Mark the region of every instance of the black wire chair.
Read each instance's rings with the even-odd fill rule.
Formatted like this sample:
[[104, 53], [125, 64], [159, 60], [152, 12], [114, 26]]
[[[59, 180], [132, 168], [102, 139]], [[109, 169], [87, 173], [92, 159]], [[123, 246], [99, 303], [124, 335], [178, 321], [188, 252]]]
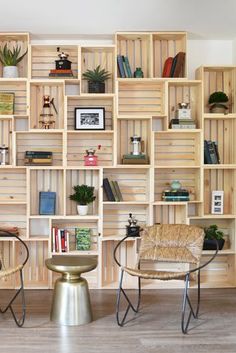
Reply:
[[[139, 312], [141, 297], [141, 279], [178, 280], [184, 280], [185, 282], [182, 305], [181, 322], [181, 329], [184, 335], [188, 332], [189, 325], [191, 318], [198, 319], [200, 304], [201, 291], [200, 282], [200, 271], [215, 259], [219, 249], [217, 240], [215, 241], [216, 249], [213, 255], [204, 264], [200, 265], [201, 254], [203, 245], [204, 235], [203, 229], [198, 227], [186, 225], [178, 225], [155, 225], [141, 230], [141, 243], [139, 252], [139, 256], [136, 268], [130, 268], [122, 265], [117, 258], [117, 250], [126, 239], [130, 237], [136, 237], [140, 234], [135, 232], [126, 236], [118, 242], [114, 250], [114, 259], [116, 263], [121, 269], [119, 287], [117, 291], [116, 312], [116, 320], [118, 325], [122, 327], [127, 323], [127, 315], [131, 308], [134, 314]], [[190, 263], [190, 268], [188, 271], [177, 272], [154, 270], [141, 270], [141, 260], [149, 260], [162, 262], [183, 263]], [[125, 272], [132, 276], [138, 277], [138, 295], [136, 304], [133, 304], [125, 290], [122, 286]], [[190, 298], [189, 293], [189, 283], [194, 274], [197, 274], [197, 302], [195, 310]], [[121, 294], [127, 303], [123, 317], [120, 319]], [[188, 307], [188, 315], [186, 313]], [[185, 248], [189, 251], [184, 251]]]
[[[26, 309], [24, 290], [23, 273], [23, 269], [28, 260], [29, 256], [29, 252], [28, 248], [26, 244], [20, 237], [15, 234], [2, 229], [0, 229], [0, 241], [2, 236], [2, 238], [14, 238], [21, 243], [21, 244], [24, 249], [25, 253], [24, 262], [23, 260], [21, 264], [16, 265], [15, 267], [5, 268], [4, 267], [4, 259], [2, 259], [0, 271], [0, 279], [3, 279], [7, 277], [15, 274], [19, 271], [20, 279], [20, 288], [18, 289], [4, 309], [0, 308], [0, 313], [5, 314], [9, 309], [11, 312], [15, 322], [18, 327], [22, 327], [25, 321]], [[20, 317], [17, 316], [13, 308], [13, 304], [16, 299], [21, 293], [21, 301], [22, 313]]]

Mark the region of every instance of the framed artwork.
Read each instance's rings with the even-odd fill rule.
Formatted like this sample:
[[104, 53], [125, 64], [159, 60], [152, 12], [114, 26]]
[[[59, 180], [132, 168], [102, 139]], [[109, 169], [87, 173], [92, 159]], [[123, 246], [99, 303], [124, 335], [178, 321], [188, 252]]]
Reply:
[[212, 204], [211, 213], [214, 214], [223, 214], [223, 210], [224, 196], [224, 191], [220, 191], [216, 190], [217, 191], [212, 191]]
[[105, 130], [105, 108], [101, 107], [76, 107], [75, 110], [75, 130]]

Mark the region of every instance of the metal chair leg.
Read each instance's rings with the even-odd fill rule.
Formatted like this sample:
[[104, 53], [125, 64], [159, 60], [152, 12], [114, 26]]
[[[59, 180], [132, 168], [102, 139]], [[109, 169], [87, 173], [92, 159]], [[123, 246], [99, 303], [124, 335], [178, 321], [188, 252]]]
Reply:
[[[186, 275], [185, 282], [185, 287], [183, 296], [182, 311], [181, 329], [184, 334], [187, 334], [190, 321], [192, 317], [195, 319], [199, 318], [198, 317], [200, 305], [200, 271], [198, 272], [198, 276], [197, 303], [196, 309], [194, 312], [194, 309], [189, 297], [188, 293], [189, 285], [189, 274]], [[186, 318], [185, 319], [187, 306], [188, 306], [189, 309], [189, 313], [187, 319]]]
[[[117, 293], [116, 312], [116, 316], [117, 324], [122, 327], [126, 322], [125, 321], [127, 316], [130, 309], [130, 307], [135, 314], [138, 313], [140, 305], [141, 297], [141, 280], [139, 276], [138, 279], [138, 301], [136, 306], [135, 306], [132, 304], [130, 299], [123, 288], [122, 287], [124, 272], [123, 268], [121, 271], [121, 273], [119, 287]], [[121, 292], [128, 304], [126, 308], [125, 313], [122, 319], [120, 319], [120, 308], [121, 296]]]
[[[9, 308], [11, 312], [15, 322], [18, 327], [22, 327], [24, 323], [25, 319], [26, 311], [25, 297], [24, 293], [23, 274], [21, 269], [20, 272], [20, 279], [21, 285], [19, 289], [17, 290], [15, 294], [10, 301], [7, 306], [3, 309], [0, 308], [0, 313], [5, 313]], [[19, 318], [17, 318], [17, 316], [12, 306], [13, 303], [20, 293], [21, 293], [22, 309], [22, 316]]]

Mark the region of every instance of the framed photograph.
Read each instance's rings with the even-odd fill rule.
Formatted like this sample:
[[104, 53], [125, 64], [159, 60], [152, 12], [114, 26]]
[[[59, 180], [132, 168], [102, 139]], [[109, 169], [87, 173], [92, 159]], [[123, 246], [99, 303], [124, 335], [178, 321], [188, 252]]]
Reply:
[[76, 107], [75, 110], [75, 130], [105, 130], [105, 108], [101, 107], [94, 107], [90, 108], [84, 107]]
[[211, 213], [214, 214], [223, 214], [224, 195], [224, 191], [220, 191], [216, 190], [217, 191], [212, 191], [212, 204]]

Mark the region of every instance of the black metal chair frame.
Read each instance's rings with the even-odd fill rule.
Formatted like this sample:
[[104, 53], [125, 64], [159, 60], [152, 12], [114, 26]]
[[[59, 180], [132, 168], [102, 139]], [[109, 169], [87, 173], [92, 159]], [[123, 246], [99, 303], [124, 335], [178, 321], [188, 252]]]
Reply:
[[[181, 324], [181, 329], [183, 334], [187, 334], [191, 318], [198, 319], [199, 312], [200, 306], [201, 293], [200, 278], [200, 274], [201, 270], [213, 261], [217, 254], [219, 250], [218, 242], [215, 239], [216, 250], [212, 257], [206, 262], [202, 265], [190, 270], [186, 272], [184, 280], [185, 284], [183, 295], [182, 305]], [[137, 276], [138, 278], [138, 296], [136, 305], [132, 304], [131, 300], [122, 286], [123, 282], [124, 272], [125, 271], [120, 263], [117, 259], [116, 253], [119, 247], [127, 238], [132, 237], [138, 237], [137, 231], [122, 238], [117, 244], [114, 250], [113, 256], [116, 263], [121, 269], [119, 287], [117, 291], [116, 312], [116, 316], [117, 324], [121, 327], [127, 323], [126, 319], [130, 308], [134, 313], [135, 316], [139, 311], [141, 299], [141, 277]], [[195, 311], [189, 295], [189, 289], [190, 275], [193, 273], [197, 273], [197, 303]], [[121, 293], [127, 302], [127, 306], [124, 314], [122, 318], [120, 318], [120, 313]], [[138, 264], [138, 269], [140, 269], [140, 260]], [[188, 316], [186, 313], [188, 307], [189, 311]]]
[[[11, 312], [15, 322], [18, 327], [22, 327], [24, 323], [25, 319], [26, 311], [26, 307], [24, 289], [23, 273], [23, 269], [28, 260], [29, 256], [29, 250], [26, 244], [20, 237], [13, 233], [3, 230], [0, 229], [1, 238], [2, 237], [16, 238], [23, 246], [26, 252], [26, 256], [22, 264], [22, 268], [20, 270], [19, 268], [20, 276], [20, 287], [13, 296], [7, 305], [4, 309], [0, 308], [0, 313], [5, 314], [9, 309]], [[20, 317], [17, 317], [17, 316], [12, 306], [15, 300], [21, 293], [21, 301], [22, 313]]]

